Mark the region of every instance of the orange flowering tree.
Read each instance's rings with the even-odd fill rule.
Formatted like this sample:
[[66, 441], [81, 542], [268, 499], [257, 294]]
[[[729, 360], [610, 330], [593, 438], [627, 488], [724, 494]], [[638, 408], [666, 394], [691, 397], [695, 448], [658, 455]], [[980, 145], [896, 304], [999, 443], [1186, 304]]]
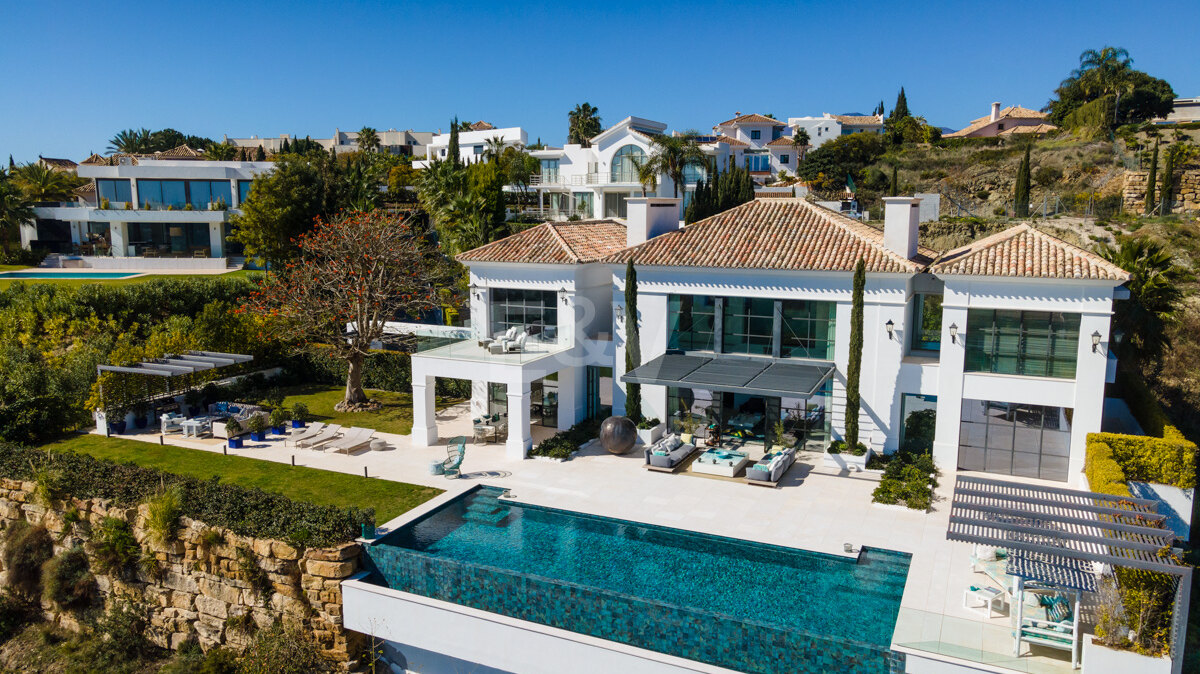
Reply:
[[348, 365], [345, 396], [338, 410], [369, 402], [362, 386], [363, 365], [372, 345], [385, 341], [384, 326], [387, 321], [408, 320], [438, 306], [439, 287], [454, 283], [446, 261], [430, 238], [429, 231], [417, 218], [377, 211], [341, 213], [327, 221], [318, 218], [313, 229], [294, 240], [299, 252], [298, 257], [271, 271], [252, 297], [247, 307], [272, 316], [284, 336], [310, 348], [319, 348]]

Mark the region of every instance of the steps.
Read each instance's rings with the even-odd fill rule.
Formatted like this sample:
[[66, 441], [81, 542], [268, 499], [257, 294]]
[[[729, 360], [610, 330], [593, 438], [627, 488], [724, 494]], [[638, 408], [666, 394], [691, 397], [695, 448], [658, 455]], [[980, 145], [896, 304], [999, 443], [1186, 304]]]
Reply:
[[466, 503], [465, 511], [462, 517], [466, 521], [493, 526], [507, 526], [506, 521], [509, 511], [494, 495], [487, 493], [482, 493], [474, 496]]

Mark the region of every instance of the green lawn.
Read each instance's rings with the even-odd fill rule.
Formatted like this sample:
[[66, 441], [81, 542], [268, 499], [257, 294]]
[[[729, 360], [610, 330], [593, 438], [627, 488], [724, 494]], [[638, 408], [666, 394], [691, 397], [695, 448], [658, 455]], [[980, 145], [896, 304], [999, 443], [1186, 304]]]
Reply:
[[129, 462], [177, 474], [206, 479], [216, 475], [224, 482], [278, 493], [295, 500], [334, 506], [374, 507], [376, 513], [376, 522], [381, 524], [440, 494], [442, 490], [434, 488], [303, 467], [244, 457], [230, 456], [205, 451], [88, 434], [74, 436], [43, 446], [47, 450], [85, 453], [99, 458]]
[[[369, 412], [345, 413], [335, 411], [334, 406], [343, 399], [344, 387], [315, 384], [289, 387], [282, 389], [285, 396], [284, 405], [289, 407], [300, 401], [307, 405], [314, 420], [346, 426], [368, 427], [381, 432], [406, 435], [411, 433], [412, 417], [412, 399], [410, 394], [367, 389], [368, 396], [383, 403], [382, 410]], [[442, 408], [459, 401], [438, 397], [437, 408]]]
[[[119, 279], [0, 279], [0, 291], [17, 282], [30, 283], [54, 283], [66, 286], [77, 287], [89, 284], [123, 285], [143, 283], [151, 280], [173, 278], [182, 278], [196, 276], [220, 276], [226, 278], [247, 277], [251, 274], [258, 274], [262, 272], [247, 270], [236, 270], [218, 275], [164, 274], [149, 274], [133, 278]], [[0, 272], [27, 270], [25, 269], [36, 270], [37, 269], [22, 265], [0, 265]]]

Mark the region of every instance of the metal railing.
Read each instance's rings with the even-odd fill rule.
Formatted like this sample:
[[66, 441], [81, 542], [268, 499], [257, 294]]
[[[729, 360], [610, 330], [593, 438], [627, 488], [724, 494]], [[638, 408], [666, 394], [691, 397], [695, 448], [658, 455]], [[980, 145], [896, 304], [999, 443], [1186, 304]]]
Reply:
[[628, 172], [618, 172], [615, 179], [610, 172], [590, 172], [585, 174], [569, 175], [564, 175], [560, 173], [531, 175], [529, 181], [530, 186], [556, 185], [569, 186], [579, 186], [621, 184], [641, 184], [636, 173]]

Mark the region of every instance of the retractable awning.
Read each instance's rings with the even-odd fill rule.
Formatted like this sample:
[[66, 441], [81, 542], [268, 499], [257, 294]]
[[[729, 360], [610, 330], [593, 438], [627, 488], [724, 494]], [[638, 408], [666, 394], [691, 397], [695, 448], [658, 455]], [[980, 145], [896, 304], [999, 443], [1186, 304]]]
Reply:
[[621, 382], [710, 390], [772, 397], [811, 398], [833, 374], [835, 367], [831, 361], [803, 361], [714, 355], [708, 356], [668, 352], [622, 375]]

